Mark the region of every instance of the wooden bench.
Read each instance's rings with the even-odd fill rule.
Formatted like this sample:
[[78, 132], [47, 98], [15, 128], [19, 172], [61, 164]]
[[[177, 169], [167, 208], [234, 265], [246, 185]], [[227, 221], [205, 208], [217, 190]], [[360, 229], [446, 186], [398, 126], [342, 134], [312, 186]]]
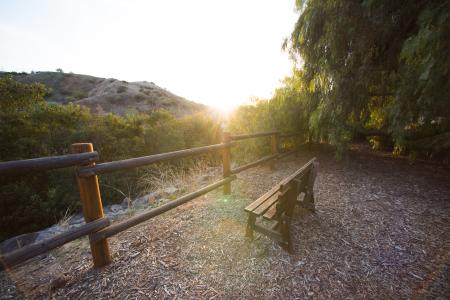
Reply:
[[[245, 208], [245, 211], [249, 214], [246, 232], [246, 236], [253, 239], [253, 232], [256, 231], [265, 235], [277, 242], [287, 251], [292, 254], [292, 247], [289, 228], [295, 205], [297, 204], [313, 212], [315, 211], [313, 188], [317, 170], [317, 166], [316, 159], [314, 158], [307, 163], [291, 175], [283, 180], [266, 193]], [[270, 227], [264, 226], [256, 219], [263, 219], [269, 221]], [[305, 193], [302, 201], [298, 200], [300, 193]]]

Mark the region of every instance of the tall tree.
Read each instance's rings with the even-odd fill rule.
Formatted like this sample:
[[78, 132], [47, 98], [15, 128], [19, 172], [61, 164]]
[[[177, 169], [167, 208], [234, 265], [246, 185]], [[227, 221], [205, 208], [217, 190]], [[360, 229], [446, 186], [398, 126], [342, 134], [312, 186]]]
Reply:
[[302, 79], [311, 97], [317, 100], [314, 108], [309, 116], [310, 125], [316, 129], [316, 134], [341, 144], [357, 133], [369, 135], [388, 135], [396, 142], [398, 146], [429, 150], [445, 150], [446, 146], [430, 149], [429, 140], [422, 143], [416, 139], [424, 139], [437, 134], [441, 140], [450, 129], [450, 57], [449, 53], [450, 33], [450, 2], [443, 1], [410, 0], [406, 1], [372, 0], [359, 1], [353, 0], [298, 0], [297, 5], [300, 15], [290, 38], [285, 44], [296, 61], [303, 69], [304, 75]]

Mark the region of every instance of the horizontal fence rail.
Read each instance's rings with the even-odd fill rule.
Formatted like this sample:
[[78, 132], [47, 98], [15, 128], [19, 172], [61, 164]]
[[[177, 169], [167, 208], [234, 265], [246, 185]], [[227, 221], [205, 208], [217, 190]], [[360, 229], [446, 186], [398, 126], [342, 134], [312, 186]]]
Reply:
[[194, 199], [228, 183], [236, 179], [235, 175], [226, 178], [221, 180], [213, 184], [207, 186], [196, 191], [192, 193], [187, 194], [175, 200], [173, 200], [149, 211], [130, 218], [120, 222], [112, 225], [106, 228], [91, 235], [90, 240], [93, 242], [109, 237], [141, 223], [174, 208]]
[[147, 156], [116, 161], [97, 164], [91, 167], [80, 168], [78, 171], [78, 175], [81, 177], [91, 176], [96, 175], [114, 172], [115, 171], [125, 170], [143, 166], [159, 162], [167, 161], [173, 159], [186, 157], [200, 154], [207, 153], [218, 150], [228, 147], [232, 146], [231, 142], [230, 144], [218, 144], [182, 150], [170, 152]]
[[99, 230], [110, 225], [110, 220], [107, 218], [102, 218], [88, 223], [64, 233], [55, 236], [44, 241], [31, 244], [10, 253], [0, 256], [0, 260], [4, 265], [5, 268], [10, 268], [19, 264], [29, 259], [47, 252], [62, 245]]
[[[293, 133], [281, 134], [276, 130], [250, 134], [232, 135], [224, 131], [222, 143], [182, 150], [116, 161], [94, 164], [99, 158], [98, 153], [94, 151], [92, 143], [80, 143], [71, 145], [71, 150], [73, 154], [38, 158], [18, 161], [0, 162], [0, 175], [21, 175], [68, 167], [77, 166], [76, 175], [83, 211], [83, 215], [87, 223], [77, 228], [55, 236], [44, 241], [29, 245], [12, 252], [0, 256], [0, 260], [6, 268], [11, 268], [31, 258], [46, 252], [83, 236], [89, 235], [94, 266], [98, 267], [108, 264], [111, 260], [110, 252], [107, 238], [179, 206], [222, 186], [224, 195], [231, 194], [231, 182], [236, 179], [236, 174], [269, 161], [272, 169], [276, 160], [296, 152], [298, 149], [282, 153], [279, 152], [279, 138], [299, 136], [299, 133]], [[191, 156], [214, 152], [222, 150], [223, 179], [140, 214], [110, 225], [110, 220], [104, 217], [100, 192], [97, 175], [140, 167], [151, 164]], [[236, 141], [259, 137], [270, 137], [270, 155], [238, 167], [231, 169], [231, 147], [236, 146]], [[313, 159], [292, 176], [297, 176], [306, 170], [315, 161]], [[283, 188], [283, 180], [277, 188]]]
[[94, 152], [75, 154], [71, 154], [65, 155], [44, 157], [31, 159], [11, 161], [4, 162], [0, 162], [0, 176], [15, 176], [28, 174], [42, 172], [50, 170], [69, 167], [79, 165], [81, 165], [97, 161], [99, 158], [98, 153], [94, 151]]

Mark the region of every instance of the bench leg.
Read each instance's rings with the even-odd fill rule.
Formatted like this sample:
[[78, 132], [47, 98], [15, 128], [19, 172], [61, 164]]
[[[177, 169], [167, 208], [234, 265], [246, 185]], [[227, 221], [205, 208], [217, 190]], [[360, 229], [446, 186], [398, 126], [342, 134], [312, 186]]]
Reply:
[[281, 243], [281, 247], [289, 253], [292, 254], [293, 252], [290, 234], [289, 225], [290, 225], [289, 218], [285, 216], [283, 216], [280, 221], [280, 230], [283, 241], [283, 243]]
[[315, 212], [314, 193], [313, 189], [316, 176], [317, 172], [316, 166], [314, 163], [309, 173], [308, 178], [308, 180], [306, 188], [306, 194], [304, 199], [305, 207], [309, 210], [313, 212]]
[[253, 233], [256, 220], [256, 216], [251, 213], [249, 213], [247, 225], [246, 230], [246, 237], [251, 239], [252, 241], [254, 237]]
[[313, 191], [307, 191], [304, 198], [303, 203], [303, 207], [311, 211], [311, 212], [315, 212], [315, 208], [314, 197]]

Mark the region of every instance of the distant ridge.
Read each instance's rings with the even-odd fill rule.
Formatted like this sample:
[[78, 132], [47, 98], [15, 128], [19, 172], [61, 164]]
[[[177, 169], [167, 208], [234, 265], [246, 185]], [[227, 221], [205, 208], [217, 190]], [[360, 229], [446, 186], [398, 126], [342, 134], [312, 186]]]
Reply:
[[22, 73], [10, 72], [1, 72], [0, 76], [11, 74], [17, 81], [25, 83], [32, 83], [36, 82], [44, 84], [51, 90], [50, 94], [46, 98], [47, 102], [62, 104], [75, 103], [89, 108], [91, 112], [104, 115], [110, 113], [122, 115], [129, 112], [142, 112], [151, 111], [157, 109], [165, 109], [171, 112], [178, 117], [191, 114], [206, 109], [206, 106], [186, 99], [176, 95], [158, 86], [152, 82], [143, 81], [135, 82], [128, 82], [110, 78], [102, 78], [86, 75], [58, 72], [48, 72], [43, 72]]

